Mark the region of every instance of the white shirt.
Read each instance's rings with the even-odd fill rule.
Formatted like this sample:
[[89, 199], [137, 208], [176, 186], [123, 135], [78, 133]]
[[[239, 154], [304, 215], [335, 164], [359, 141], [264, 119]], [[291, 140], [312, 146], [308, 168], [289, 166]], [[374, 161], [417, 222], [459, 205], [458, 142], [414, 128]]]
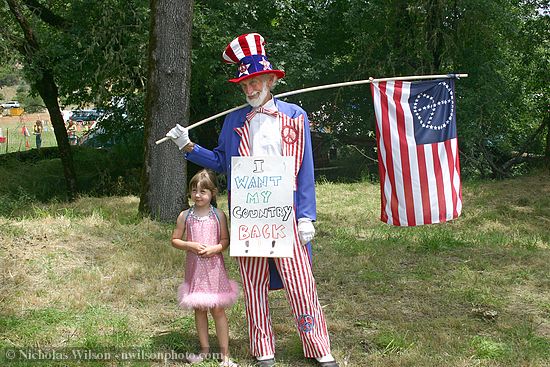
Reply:
[[[251, 154], [253, 156], [282, 156], [282, 145], [281, 128], [279, 119], [276, 117], [262, 113], [257, 113], [250, 122], [250, 128], [249, 132], [250, 136]], [[273, 99], [272, 97], [268, 102], [263, 105], [264, 108], [278, 111]]]

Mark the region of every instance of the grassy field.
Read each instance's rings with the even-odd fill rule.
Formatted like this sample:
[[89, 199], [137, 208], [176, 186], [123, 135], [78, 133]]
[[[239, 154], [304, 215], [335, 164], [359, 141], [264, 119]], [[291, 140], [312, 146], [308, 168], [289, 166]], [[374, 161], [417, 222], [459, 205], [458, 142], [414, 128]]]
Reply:
[[[48, 121], [48, 131], [44, 131], [42, 135], [42, 147], [58, 146], [57, 145], [53, 129], [49, 121], [49, 117], [47, 113], [36, 113], [32, 114], [24, 114], [21, 116], [0, 116], [0, 128], [2, 129], [3, 135], [8, 137], [8, 142], [0, 145], [0, 154], [36, 149], [35, 136], [32, 134], [34, 125], [37, 119], [45, 120]], [[26, 126], [30, 134], [30, 137], [25, 137], [22, 133], [23, 126]]]
[[[394, 228], [379, 222], [379, 184], [366, 182], [349, 184], [322, 182], [317, 187], [318, 208], [317, 234], [314, 246], [314, 267], [319, 293], [329, 326], [334, 354], [343, 366], [511, 366], [550, 366], [550, 174], [541, 174], [495, 182], [468, 182], [464, 184], [464, 213], [451, 223], [412, 228]], [[7, 365], [6, 348], [78, 348], [92, 351], [139, 350], [150, 353], [175, 351], [181, 353], [198, 351], [192, 312], [177, 309], [176, 290], [183, 277], [184, 254], [170, 246], [169, 238], [173, 227], [137, 217], [138, 198], [131, 196], [107, 198], [83, 197], [74, 203], [32, 204], [18, 210], [16, 214], [0, 217], [0, 335], [0, 365]], [[270, 294], [279, 366], [314, 366], [314, 362], [304, 359], [284, 295], [280, 290]], [[242, 297], [229, 312], [232, 356], [243, 366], [254, 363], [247, 353], [247, 336]], [[170, 366], [178, 363], [162, 361], [88, 362], [84, 365]], [[230, 276], [240, 281], [235, 260], [226, 258]], [[48, 362], [42, 365], [82, 365], [81, 361]], [[34, 366], [43, 364], [25, 360], [20, 360], [9, 365]], [[217, 346], [212, 324], [210, 345]], [[207, 361], [198, 366], [218, 366], [216, 361]], [[227, 208], [222, 197], [220, 208]]]

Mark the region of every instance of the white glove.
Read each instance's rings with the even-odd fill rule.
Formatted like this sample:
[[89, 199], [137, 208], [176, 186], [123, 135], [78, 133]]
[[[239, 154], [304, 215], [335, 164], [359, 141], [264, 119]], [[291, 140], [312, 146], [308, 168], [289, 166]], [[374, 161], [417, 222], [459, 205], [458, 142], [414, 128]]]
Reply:
[[310, 218], [301, 218], [299, 219], [298, 220], [298, 232], [300, 241], [303, 246], [312, 240], [315, 234], [315, 229]]
[[184, 148], [185, 146], [191, 142], [189, 138], [189, 136], [188, 129], [178, 124], [176, 124], [176, 126], [169, 131], [166, 135], [168, 137], [177, 145], [180, 150]]

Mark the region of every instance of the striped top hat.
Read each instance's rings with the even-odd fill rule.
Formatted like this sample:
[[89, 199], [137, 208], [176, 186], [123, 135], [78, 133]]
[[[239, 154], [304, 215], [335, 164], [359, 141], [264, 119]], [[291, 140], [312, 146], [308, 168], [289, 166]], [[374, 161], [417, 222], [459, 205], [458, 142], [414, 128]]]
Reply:
[[244, 34], [234, 39], [226, 48], [222, 55], [224, 62], [231, 64], [238, 64], [237, 72], [235, 78], [229, 80], [229, 82], [238, 83], [246, 79], [257, 76], [262, 74], [273, 73], [279, 78], [283, 78], [285, 75], [284, 71], [274, 69], [267, 58], [264, 46], [265, 44], [264, 38], [259, 33]]

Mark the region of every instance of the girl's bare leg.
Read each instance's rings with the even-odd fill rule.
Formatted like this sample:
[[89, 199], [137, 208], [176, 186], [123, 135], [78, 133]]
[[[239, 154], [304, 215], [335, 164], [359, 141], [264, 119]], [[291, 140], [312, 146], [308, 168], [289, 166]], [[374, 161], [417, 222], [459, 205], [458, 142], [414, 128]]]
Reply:
[[197, 332], [201, 348], [200, 353], [205, 353], [205, 354], [209, 353], [209, 345], [208, 328], [208, 324], [207, 311], [205, 310], [195, 309], [195, 320]]
[[229, 359], [229, 332], [228, 323], [225, 311], [225, 309], [217, 307], [210, 310], [215, 322], [216, 332], [221, 354], [222, 354], [223, 358], [223, 362]]

